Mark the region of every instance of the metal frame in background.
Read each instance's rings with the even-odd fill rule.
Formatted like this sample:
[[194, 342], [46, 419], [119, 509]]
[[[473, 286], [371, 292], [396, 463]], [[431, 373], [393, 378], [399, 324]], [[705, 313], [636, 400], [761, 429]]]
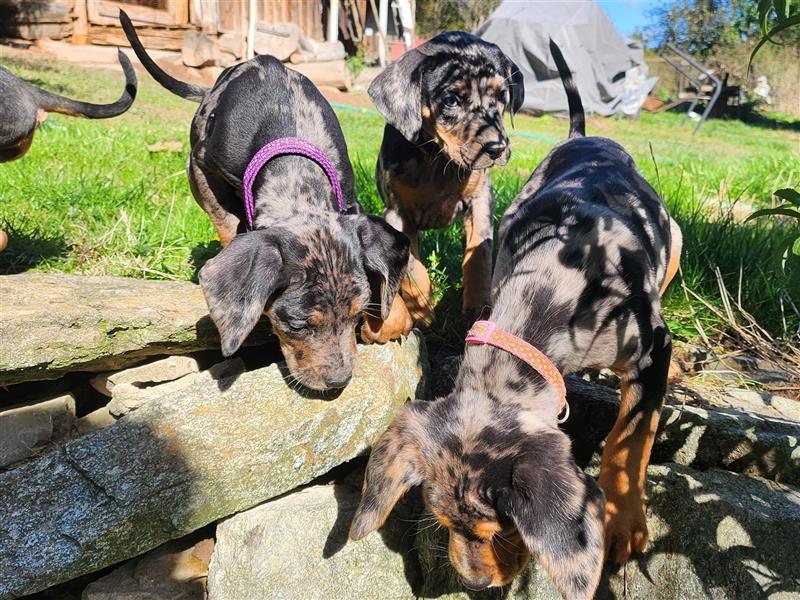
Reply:
[[[722, 82], [712, 74], [710, 70], [695, 61], [687, 54], [668, 42], [658, 54], [681, 75], [687, 79], [699, 91], [691, 103], [682, 124], [688, 120], [690, 115], [700, 100], [708, 100], [707, 105], [693, 131], [695, 135], [712, 110], [722, 91]], [[702, 94], [701, 89], [705, 83], [701, 76], [705, 77], [712, 84], [713, 90], [710, 96]], [[674, 58], [667, 55], [668, 51], [674, 53], [687, 64], [683, 64]]]

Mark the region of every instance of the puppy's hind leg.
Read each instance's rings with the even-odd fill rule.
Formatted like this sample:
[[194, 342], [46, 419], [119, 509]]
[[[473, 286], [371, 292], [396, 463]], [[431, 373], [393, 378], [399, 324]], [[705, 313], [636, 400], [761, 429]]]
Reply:
[[670, 217], [670, 238], [671, 236], [670, 251], [665, 276], [660, 288], [659, 295], [663, 295], [667, 288], [679, 269], [681, 252], [683, 243], [682, 233], [680, 228], [675, 220]]
[[236, 234], [240, 224], [239, 218], [224, 206], [238, 201], [230, 191], [228, 185], [209, 178], [199, 167], [191, 156], [187, 170], [191, 190], [198, 204], [208, 215], [213, 224], [223, 246], [227, 246]]
[[659, 324], [653, 329], [652, 346], [649, 354], [639, 360], [639, 364], [627, 372], [621, 372], [621, 400], [618, 418], [607, 439], [603, 454], [599, 482], [606, 495], [605, 530], [606, 559], [621, 565], [627, 562], [632, 552], [642, 552], [646, 546], [648, 535], [644, 502], [644, 488], [647, 468], [667, 385], [667, 376], [671, 354], [671, 342], [669, 332], [664, 324]]

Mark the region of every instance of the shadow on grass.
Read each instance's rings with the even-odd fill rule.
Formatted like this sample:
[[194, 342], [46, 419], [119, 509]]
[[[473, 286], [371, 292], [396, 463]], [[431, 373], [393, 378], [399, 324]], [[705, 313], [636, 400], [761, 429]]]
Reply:
[[199, 283], [199, 272], [206, 262], [218, 254], [222, 250], [222, 246], [219, 240], [213, 240], [197, 245], [191, 252], [190, 261], [194, 270], [190, 280], [194, 283]]
[[10, 224], [6, 223], [0, 223], [0, 229], [6, 230], [9, 240], [7, 248], [0, 253], [0, 274], [14, 274], [23, 272], [32, 268], [47, 260], [63, 258], [69, 253], [70, 247], [61, 235], [54, 236], [36, 231], [20, 231]]
[[787, 131], [800, 132], [800, 118], [795, 118], [791, 116], [775, 115], [758, 110], [751, 104], [741, 106], [741, 120], [749, 125], [769, 129]]

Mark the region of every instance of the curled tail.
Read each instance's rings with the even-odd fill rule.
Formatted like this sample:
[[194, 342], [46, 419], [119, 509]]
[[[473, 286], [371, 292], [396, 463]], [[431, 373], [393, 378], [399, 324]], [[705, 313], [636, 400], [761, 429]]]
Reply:
[[567, 96], [570, 115], [570, 125], [569, 138], [585, 136], [585, 118], [584, 111], [578, 90], [576, 86], [570, 70], [557, 44], [550, 38], [550, 49], [561, 78]]
[[128, 15], [120, 9], [119, 19], [125, 34], [135, 53], [144, 67], [157, 82], [173, 93], [185, 99], [201, 103], [209, 89], [187, 83], [174, 78], [161, 69], [146, 52]]
[[130, 61], [124, 53], [118, 50], [118, 59], [122, 67], [125, 77], [125, 87], [121, 96], [117, 101], [107, 104], [95, 104], [73, 100], [34, 86], [26, 84], [40, 109], [49, 112], [54, 112], [96, 119], [115, 117], [123, 113], [129, 109], [135, 98], [137, 90], [137, 80], [135, 71]]

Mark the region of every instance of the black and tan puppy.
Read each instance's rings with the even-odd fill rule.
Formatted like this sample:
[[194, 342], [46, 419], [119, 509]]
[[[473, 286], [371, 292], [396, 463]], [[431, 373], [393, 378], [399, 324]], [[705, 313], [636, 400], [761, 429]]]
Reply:
[[118, 58], [125, 76], [125, 87], [122, 94], [118, 100], [109, 104], [95, 104], [73, 100], [36, 87], [20, 79], [3, 67], [0, 67], [0, 162], [11, 161], [22, 157], [29, 150], [37, 126], [46, 119], [47, 113], [52, 112], [94, 119], [109, 118], [121, 115], [129, 109], [135, 98], [137, 81], [134, 69], [129, 60], [122, 52], [118, 50]]
[[390, 317], [379, 330], [366, 336], [376, 341], [385, 341], [408, 331], [413, 323], [428, 325], [432, 318], [430, 281], [419, 254], [419, 232], [426, 229], [444, 228], [462, 214], [466, 240], [463, 262], [463, 310], [468, 317], [477, 316], [490, 302], [493, 224], [493, 199], [489, 172], [490, 166], [507, 164], [510, 153], [510, 144], [503, 125], [504, 111], [516, 112], [523, 103], [524, 90], [521, 72], [497, 46], [465, 32], [447, 32], [406, 53], [373, 81], [368, 94], [387, 122], [377, 164], [376, 182], [385, 204], [385, 217], [389, 223], [409, 236], [412, 245], [408, 274], [402, 285], [402, 302], [395, 302]]
[[[355, 326], [364, 313], [385, 318], [405, 272], [409, 249], [408, 239], [379, 218], [363, 215], [354, 195], [354, 178], [342, 132], [331, 107], [308, 79], [271, 57], [262, 56], [226, 69], [210, 90], [175, 80], [155, 65], [142, 46], [128, 17], [122, 12], [120, 20], [134, 50], [149, 73], [168, 90], [200, 104], [191, 126], [188, 176], [195, 199], [209, 215], [225, 248], [200, 270], [200, 280], [211, 315], [220, 333], [225, 356], [235, 352], [265, 312], [279, 341], [292, 378], [309, 389], [324, 390], [344, 387], [351, 378], [355, 357]], [[301, 138], [319, 147], [330, 159], [340, 180], [347, 211], [340, 214], [332, 187], [323, 169], [311, 159], [295, 155], [280, 155], [266, 163], [254, 180], [254, 231], [245, 231], [245, 210], [242, 198], [242, 177], [252, 156], [268, 142], [285, 137]]]
[[[118, 100], [109, 104], [95, 104], [73, 100], [36, 87], [18, 78], [6, 68], [0, 66], [0, 163], [18, 159], [25, 155], [31, 146], [36, 129], [46, 118], [48, 113], [52, 112], [95, 119], [115, 117], [127, 111], [135, 100], [137, 79], [135, 72], [129, 60], [122, 52], [118, 50], [118, 58], [125, 76], [125, 87], [122, 94]], [[5, 248], [8, 240], [6, 233], [0, 229], [0, 252]]]
[[591, 367], [610, 367], [620, 375], [622, 386], [620, 413], [604, 449], [599, 486], [575, 465], [567, 436], [558, 427], [558, 388], [515, 355], [490, 345], [468, 345], [452, 394], [433, 402], [415, 401], [404, 407], [373, 449], [368, 464], [362, 499], [351, 528], [351, 538], [359, 539], [382, 524], [397, 500], [411, 486], [421, 484], [428, 509], [450, 531], [449, 555], [451, 563], [471, 590], [506, 584], [524, 567], [530, 554], [546, 568], [563, 598], [591, 598], [598, 583], [605, 549], [609, 558], [620, 563], [645, 546], [647, 535], [643, 497], [645, 473], [665, 391], [671, 350], [669, 331], [660, 314], [660, 294], [676, 271], [680, 235], [652, 187], [644, 180], [623, 148], [609, 139], [584, 136], [583, 109], [569, 71], [555, 44], [550, 45], [567, 93], [571, 112], [571, 138], [555, 147], [535, 171], [502, 219], [499, 252], [492, 285], [493, 321], [497, 327], [537, 347], [564, 375]]

